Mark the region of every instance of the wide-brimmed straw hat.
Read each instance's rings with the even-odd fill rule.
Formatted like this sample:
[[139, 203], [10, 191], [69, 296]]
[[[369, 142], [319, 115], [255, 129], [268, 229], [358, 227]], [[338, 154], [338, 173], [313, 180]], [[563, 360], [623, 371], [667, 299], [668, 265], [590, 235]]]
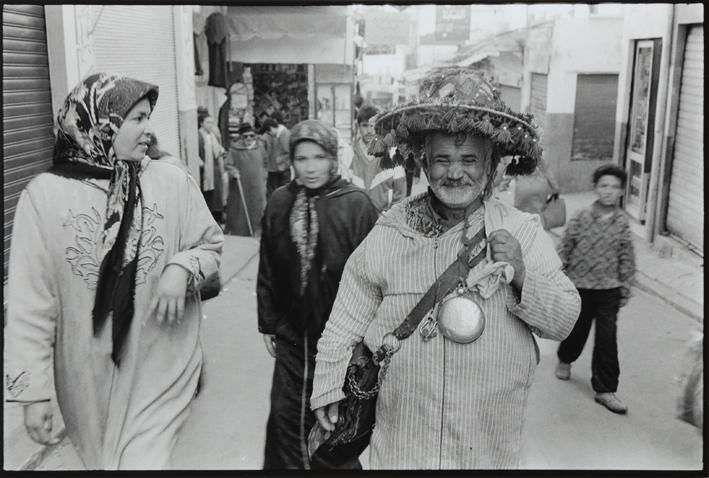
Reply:
[[435, 71], [422, 82], [418, 98], [387, 111], [382, 111], [370, 120], [375, 129], [375, 137], [368, 145], [368, 154], [378, 154], [398, 144], [406, 150], [420, 154], [426, 135], [439, 131], [452, 134], [467, 133], [490, 138], [499, 156], [513, 156], [511, 169], [516, 174], [526, 174], [533, 171], [542, 155], [537, 126], [533, 122], [533, 115], [515, 112], [505, 105], [492, 83], [479, 72], [460, 68], [449, 68]]

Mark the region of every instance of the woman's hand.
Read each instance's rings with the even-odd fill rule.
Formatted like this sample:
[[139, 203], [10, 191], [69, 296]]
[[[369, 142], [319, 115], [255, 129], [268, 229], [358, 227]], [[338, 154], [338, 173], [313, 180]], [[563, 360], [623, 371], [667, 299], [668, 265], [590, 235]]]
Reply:
[[338, 401], [316, 409], [314, 411], [315, 416], [322, 428], [329, 432], [335, 431], [335, 424], [337, 423], [339, 416], [338, 418], [339, 401]]
[[238, 169], [234, 168], [232, 168], [229, 174], [230, 174], [231, 177], [235, 179], [239, 179], [240, 177], [240, 172]]
[[40, 444], [47, 445], [54, 445], [60, 442], [59, 436], [52, 438], [51, 434], [53, 425], [53, 415], [51, 402], [47, 401], [29, 403], [24, 406], [24, 423], [27, 431], [32, 440]]
[[184, 268], [175, 264], [170, 264], [165, 269], [160, 277], [155, 295], [148, 310], [147, 315], [150, 316], [157, 310], [156, 319], [159, 325], [166, 320], [168, 324], [172, 324], [181, 322], [184, 312], [184, 308], [187, 285], [190, 273]]
[[275, 358], [276, 356], [276, 348], [275, 335], [269, 334], [263, 334], [263, 339], [267, 350], [270, 355]]

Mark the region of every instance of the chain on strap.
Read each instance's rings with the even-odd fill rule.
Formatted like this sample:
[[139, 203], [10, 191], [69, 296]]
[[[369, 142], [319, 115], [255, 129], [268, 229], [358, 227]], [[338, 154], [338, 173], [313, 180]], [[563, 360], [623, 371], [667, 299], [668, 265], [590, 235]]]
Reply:
[[347, 378], [350, 391], [357, 399], [364, 400], [368, 400], [376, 397], [380, 389], [382, 383], [387, 373], [391, 358], [395, 351], [387, 347], [385, 350], [385, 356], [379, 363], [381, 364], [376, 383], [372, 389], [368, 391], [361, 390], [358, 385], [353, 373], [349, 373]]

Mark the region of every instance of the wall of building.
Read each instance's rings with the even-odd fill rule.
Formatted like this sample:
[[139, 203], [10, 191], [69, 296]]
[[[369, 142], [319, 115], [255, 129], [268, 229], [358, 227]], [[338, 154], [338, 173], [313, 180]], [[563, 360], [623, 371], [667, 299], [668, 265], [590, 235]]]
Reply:
[[198, 128], [197, 119], [197, 107], [195, 77], [193, 23], [193, 7], [189, 5], [173, 5], [175, 37], [175, 50], [178, 96], [178, 120], [180, 143], [180, 158], [187, 166], [193, 177], [199, 178], [198, 138], [196, 132]]
[[688, 25], [696, 23], [703, 23], [703, 5], [697, 3], [680, 5], [666, 4], [623, 5], [624, 17], [622, 43], [622, 63], [618, 89], [619, 93], [616, 120], [614, 159], [618, 164], [624, 164], [627, 146], [626, 141], [631, 96], [633, 59], [636, 40], [660, 39], [662, 43], [659, 64], [659, 71], [657, 99], [655, 107], [655, 124], [652, 133], [654, 139], [647, 202], [647, 211], [645, 223], [636, 225], [636, 231], [652, 243], [660, 240], [659, 234], [664, 232], [669, 186], [676, 122], [681, 74], [684, 39]]
[[362, 62], [363, 66], [363, 73], [366, 75], [375, 75], [388, 76], [397, 79], [401, 77], [406, 67], [406, 61], [407, 47], [399, 45], [395, 47], [395, 54], [364, 54]]
[[621, 63], [618, 88], [619, 94], [618, 106], [616, 112], [616, 126], [614, 160], [618, 165], [622, 163], [627, 133], [627, 124], [629, 111], [630, 91], [632, 79], [632, 66], [635, 40], [658, 38], [662, 39], [663, 44], [669, 42], [667, 27], [668, 22], [672, 15], [672, 4], [651, 4], [633, 5], [623, 5], [624, 11], [620, 51]]
[[[189, 17], [180, 13], [183, 7], [163, 6], [137, 6], [128, 11], [121, 6], [103, 5], [48, 5], [46, 9], [49, 62], [52, 91], [52, 106], [55, 114], [71, 88], [88, 75], [100, 71], [122, 74], [157, 84], [160, 88], [160, 99], [152, 117], [162, 148], [177, 156], [187, 158], [196, 147], [187, 137], [185, 142], [180, 139], [183, 133], [188, 134], [189, 125], [184, 125], [181, 131], [180, 116], [190, 116], [189, 110], [197, 110], [189, 96], [194, 96], [194, 77], [185, 73], [189, 67], [186, 55], [191, 59], [192, 43], [191, 12]], [[158, 36], [166, 41], [165, 50], [161, 52], [156, 45]]]
[[614, 162], [622, 166], [625, 162], [632, 81], [635, 44], [636, 40], [658, 39], [662, 41], [658, 87], [658, 95], [655, 107], [655, 123], [653, 148], [648, 203], [648, 217], [644, 224], [636, 224], [636, 232], [652, 241], [655, 219], [653, 211], [657, 195], [656, 195], [660, 157], [664, 148], [665, 139], [663, 134], [666, 105], [667, 82], [669, 73], [670, 50], [672, 39], [672, 21], [674, 8], [673, 4], [628, 4], [623, 6], [623, 25], [621, 41], [621, 65], [619, 77], [614, 154]]
[[618, 73], [621, 64], [620, 43], [623, 22], [620, 18], [589, 17], [585, 18], [565, 18], [555, 21], [551, 27], [542, 25], [530, 30], [531, 42], [528, 37], [523, 80], [522, 99], [523, 109], [529, 110], [530, 101], [531, 73], [547, 73], [547, 98], [545, 123], [542, 127], [542, 143], [545, 158], [559, 182], [562, 193], [592, 190], [590, 178], [593, 170], [604, 161], [591, 160], [585, 161], [571, 161], [577, 78], [577, 74]]
[[458, 50], [458, 45], [445, 45], [423, 44], [419, 44], [417, 51], [417, 64], [418, 68], [434, 66], [442, 62], [448, 61], [454, 57]]

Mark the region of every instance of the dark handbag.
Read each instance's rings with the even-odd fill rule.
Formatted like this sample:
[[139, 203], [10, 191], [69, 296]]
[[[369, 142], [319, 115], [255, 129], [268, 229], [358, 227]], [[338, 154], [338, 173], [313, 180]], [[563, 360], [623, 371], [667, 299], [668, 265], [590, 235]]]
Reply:
[[[360, 469], [358, 458], [368, 445], [375, 425], [375, 409], [380, 383], [379, 375], [381, 366], [374, 359], [373, 354], [361, 340], [354, 348], [347, 370], [343, 390], [345, 397], [339, 404], [337, 428], [329, 435], [316, 423], [309, 436], [309, 448], [318, 447], [311, 455], [311, 469]], [[316, 444], [324, 441], [320, 447]]]
[[557, 193], [549, 197], [542, 212], [543, 225], [545, 230], [564, 226], [566, 221], [566, 207], [564, 199], [559, 197]]
[[[439, 298], [438, 293], [442, 291], [444, 296], [454, 289], [469, 270], [485, 257], [486, 249], [485, 232], [483, 227], [474, 237], [464, 241], [464, 247], [459, 251], [457, 260], [453, 262], [433, 284], [397, 329], [384, 336], [384, 344], [373, 354], [362, 341], [356, 344], [349, 362], [343, 387], [345, 397], [338, 405], [338, 420], [334, 431], [330, 433], [326, 432], [317, 421], [311, 430], [308, 441], [312, 469], [355, 469], [360, 468], [358, 457], [368, 447], [375, 424], [375, 415], [377, 398], [380, 386], [384, 378], [392, 355], [398, 351], [400, 341], [410, 336], [429, 313]], [[386, 343], [388, 335], [398, 340], [395, 346]], [[475, 254], [472, 258], [471, 251]]]
[[220, 280], [220, 276], [218, 272], [213, 275], [209, 277], [204, 281], [200, 287], [200, 298], [203, 302], [219, 295], [221, 288]]

